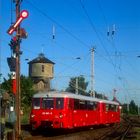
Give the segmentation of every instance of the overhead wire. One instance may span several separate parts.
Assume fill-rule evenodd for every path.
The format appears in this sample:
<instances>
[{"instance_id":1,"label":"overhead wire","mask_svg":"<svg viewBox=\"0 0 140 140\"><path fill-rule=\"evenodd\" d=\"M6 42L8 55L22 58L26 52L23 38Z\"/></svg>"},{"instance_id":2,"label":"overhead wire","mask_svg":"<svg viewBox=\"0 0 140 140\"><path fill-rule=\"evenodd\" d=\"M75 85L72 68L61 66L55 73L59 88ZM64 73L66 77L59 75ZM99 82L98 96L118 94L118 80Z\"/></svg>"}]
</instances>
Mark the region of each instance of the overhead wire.
<instances>
[{"instance_id":1,"label":"overhead wire","mask_svg":"<svg viewBox=\"0 0 140 140\"><path fill-rule=\"evenodd\" d=\"M53 20L53 22L54 22L54 21ZM60 27L61 27L61 26L60 25ZM63 27L63 26L62 25L62 27ZM112 62L111 61L111 63L112 63Z\"/></svg>"},{"instance_id":2,"label":"overhead wire","mask_svg":"<svg viewBox=\"0 0 140 140\"><path fill-rule=\"evenodd\" d=\"M76 65L74 64L76 63L72 64L72 65ZM42 12L41 10L40 12ZM43 14L44 14L44 13L43 12ZM45 15L46 17L46 14ZM26 50L27 50L27 49L26 48ZM64 64L63 63L63 65L64 65ZM59 73L60 75L60 72Z\"/></svg>"},{"instance_id":3,"label":"overhead wire","mask_svg":"<svg viewBox=\"0 0 140 140\"><path fill-rule=\"evenodd\" d=\"M118 68L120 71L121 68L121 62L119 63L120 64L117 64L118 60L117 62L118 58L117 60L118 54L118 50L115 44L113 36L115 35L111 35L111 40L109 40L110 35L108 38L105 39L111 44L112 48L116 49L115 50L114 64L114 69L116 72L116 77L117 75L118 72L117 71ZM97 3L100 10L102 14L103 18L104 21L107 27L108 27L108 24L107 19L105 15L102 7L101 4L100 0L97 0ZM121 61L121 60L121 56L119 56L120 60ZM113 30L115 30L114 28ZM118 78L114 78L116 79ZM110 33L110 30L109 31Z\"/></svg>"},{"instance_id":4,"label":"overhead wire","mask_svg":"<svg viewBox=\"0 0 140 140\"><path fill-rule=\"evenodd\" d=\"M114 69L116 68L116 63L115 62L113 62L113 60L111 59L110 55L107 49L105 48L104 44L103 44L102 39L100 37L99 33L97 31L88 13L87 10L82 2L82 0L80 0L80 4L81 4L81 6L86 16L87 16L88 19L88 21L90 24L93 30L96 34L101 44L101 45L105 51L108 56L109 59L109 62L113 65ZM104 17L105 18L105 16ZM106 21L106 20L105 20ZM106 23L107 23L107 22Z\"/></svg>"},{"instance_id":5,"label":"overhead wire","mask_svg":"<svg viewBox=\"0 0 140 140\"><path fill-rule=\"evenodd\" d=\"M67 68L60 72L58 72L57 76L58 74L58 76L65 71L65 70L71 68L69 67L74 68L72 66L76 64L77 64L77 63L77 62L74 62L73 64L67 67ZM85 59L89 58L86 56L89 56L90 53L88 53L83 57L79 59L82 59L80 60L78 60L78 62L79 64L81 62L83 58L87 58ZM76 72L79 68L78 66L78 69L74 69Z\"/></svg>"},{"instance_id":6,"label":"overhead wire","mask_svg":"<svg viewBox=\"0 0 140 140\"><path fill-rule=\"evenodd\" d=\"M104 22L105 22L106 26L108 26L108 24L106 16L105 16L103 8L102 8L100 0L96 0L99 8L102 14Z\"/></svg>"},{"instance_id":7,"label":"overhead wire","mask_svg":"<svg viewBox=\"0 0 140 140\"><path fill-rule=\"evenodd\" d=\"M54 21L54 19L53 19L43 12L38 8L32 4L32 3L27 0L25 0L29 3L38 11L48 18L49 18L53 23ZM62 25L59 27L63 27L62 29L66 29L64 28ZM67 32L69 30L64 30L69 34L69 32ZM60 24L59 24L55 21L56 24L59 25L60 25ZM112 62L111 63L114 65ZM71 34L70 33L70 35L71 35ZM85 44L84 43L84 45L85 45Z\"/></svg>"},{"instance_id":8,"label":"overhead wire","mask_svg":"<svg viewBox=\"0 0 140 140\"><path fill-rule=\"evenodd\" d=\"M108 56L110 63L114 66L113 60L110 58L110 55L108 51L105 47L102 41L102 39L101 39L99 34L91 19L87 11L87 10L82 2L82 0L78 0L80 1L80 4L87 18L89 23L91 26L93 30L96 34L98 38L99 42L100 40L101 45Z\"/></svg>"},{"instance_id":9,"label":"overhead wire","mask_svg":"<svg viewBox=\"0 0 140 140\"><path fill-rule=\"evenodd\" d=\"M48 19L54 23L68 34L73 38L83 45L84 46L88 47L89 49L89 45L84 42L70 31L64 27L64 26L59 23L54 19L40 9L32 3L30 1L26 0L23 1L25 1L29 4L41 14Z\"/></svg>"}]
</instances>

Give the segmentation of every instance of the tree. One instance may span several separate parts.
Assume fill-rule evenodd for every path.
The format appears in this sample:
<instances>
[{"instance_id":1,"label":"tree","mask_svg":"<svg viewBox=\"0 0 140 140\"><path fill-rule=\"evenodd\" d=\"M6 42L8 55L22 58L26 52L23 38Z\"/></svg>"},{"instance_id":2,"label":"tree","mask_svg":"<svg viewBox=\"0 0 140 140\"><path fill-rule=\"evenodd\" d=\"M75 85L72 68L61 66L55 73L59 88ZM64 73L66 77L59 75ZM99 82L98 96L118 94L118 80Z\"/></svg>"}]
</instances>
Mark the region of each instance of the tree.
<instances>
[{"instance_id":1,"label":"tree","mask_svg":"<svg viewBox=\"0 0 140 140\"><path fill-rule=\"evenodd\" d=\"M131 100L129 104L124 104L122 105L123 109L122 107L123 113L136 115L137 113L138 115L138 106L135 104L134 100Z\"/></svg>"},{"instance_id":2,"label":"tree","mask_svg":"<svg viewBox=\"0 0 140 140\"><path fill-rule=\"evenodd\" d=\"M104 94L100 93L99 93L95 91L95 96L96 98L108 100L108 99Z\"/></svg>"},{"instance_id":3,"label":"tree","mask_svg":"<svg viewBox=\"0 0 140 140\"><path fill-rule=\"evenodd\" d=\"M23 106L30 105L31 103L31 99L33 95L35 92L33 89L33 80L32 82L31 78L21 75L20 79L21 77L21 102Z\"/></svg>"},{"instance_id":4,"label":"tree","mask_svg":"<svg viewBox=\"0 0 140 140\"><path fill-rule=\"evenodd\" d=\"M134 114L134 115L138 114L138 108L134 101L135 100L131 100L130 104L129 105L129 110L130 114Z\"/></svg>"},{"instance_id":5,"label":"tree","mask_svg":"<svg viewBox=\"0 0 140 140\"><path fill-rule=\"evenodd\" d=\"M79 76L77 77L72 77L69 82L69 86L65 89L67 90L65 91L75 93L76 91L76 78L78 81L78 88L77 91L78 89L78 94L86 95L87 94L86 91L88 84L88 82L85 82L85 78L83 76Z\"/></svg>"},{"instance_id":6,"label":"tree","mask_svg":"<svg viewBox=\"0 0 140 140\"><path fill-rule=\"evenodd\" d=\"M21 85L21 105L25 107L25 106L29 106L31 103L31 99L33 95L35 92L33 89L33 84L32 80L28 77L21 75L20 80L21 78L21 83L20 81ZM8 75L9 79L8 80L4 78L4 82L1 84L1 88L5 90L9 93L11 94L12 92L12 87L11 89L12 85L12 78L11 80L10 75Z\"/></svg>"},{"instance_id":7,"label":"tree","mask_svg":"<svg viewBox=\"0 0 140 140\"><path fill-rule=\"evenodd\" d=\"M126 114L128 114L128 103L127 105L126 103L122 105L122 112Z\"/></svg>"},{"instance_id":8,"label":"tree","mask_svg":"<svg viewBox=\"0 0 140 140\"><path fill-rule=\"evenodd\" d=\"M9 92L10 94L12 91L12 80L10 74L8 74L8 80L5 78L3 78L3 82L4 81L1 85L1 89L3 89Z\"/></svg>"}]
</instances>

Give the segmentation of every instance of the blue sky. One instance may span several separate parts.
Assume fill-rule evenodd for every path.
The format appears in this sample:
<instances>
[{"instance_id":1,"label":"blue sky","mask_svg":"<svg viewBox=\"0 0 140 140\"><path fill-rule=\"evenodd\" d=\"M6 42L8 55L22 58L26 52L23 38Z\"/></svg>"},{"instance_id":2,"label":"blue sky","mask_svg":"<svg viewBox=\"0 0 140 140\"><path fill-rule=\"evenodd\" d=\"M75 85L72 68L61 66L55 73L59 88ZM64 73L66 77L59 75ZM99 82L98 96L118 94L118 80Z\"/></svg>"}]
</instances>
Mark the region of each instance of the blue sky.
<instances>
[{"instance_id":1,"label":"blue sky","mask_svg":"<svg viewBox=\"0 0 140 140\"><path fill-rule=\"evenodd\" d=\"M26 59L27 58L31 60L38 56L39 53L43 51L46 57L55 62L55 72L52 87L59 89L64 89L67 87L70 77L84 75L89 84L88 90L90 88L90 73L91 65L90 50L93 46L97 49L95 50L94 81L94 87L96 91L101 92L112 98L112 93L114 88L117 89L117 97L122 102L126 102L134 99L137 103L140 102L139 93L140 95L140 59L136 56L140 55L140 8L140 0L63 0L41 0L43 1L35 0L23 0L21 7L21 10L25 9L29 11L29 17L22 22L21 26L25 28L28 33L28 38L22 40L21 49L23 53L21 57L21 74L28 75L28 67ZM9 72L9 69L7 65L6 58L11 55L10 48L8 44L11 38L6 32L11 24L11 0L4 1L0 0L0 54L1 52L0 70L5 78ZM111 32L115 23L116 29L114 36L107 36L107 30L109 26ZM55 27L55 40L52 40L52 30L53 24ZM14 5L13 3L12 14L13 23L15 20L14 9ZM81 56L80 60L74 59Z\"/></svg>"}]
</instances>

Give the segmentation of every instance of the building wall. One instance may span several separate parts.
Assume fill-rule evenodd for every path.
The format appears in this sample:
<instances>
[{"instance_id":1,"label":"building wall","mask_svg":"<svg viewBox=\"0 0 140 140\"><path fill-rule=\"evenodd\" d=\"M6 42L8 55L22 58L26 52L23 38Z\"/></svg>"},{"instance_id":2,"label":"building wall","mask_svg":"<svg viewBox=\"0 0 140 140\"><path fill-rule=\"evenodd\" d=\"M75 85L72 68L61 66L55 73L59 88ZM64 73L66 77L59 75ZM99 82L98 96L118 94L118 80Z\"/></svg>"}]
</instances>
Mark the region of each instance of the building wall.
<instances>
[{"instance_id":1,"label":"building wall","mask_svg":"<svg viewBox=\"0 0 140 140\"><path fill-rule=\"evenodd\" d=\"M30 64L29 67L29 76L32 77L36 77L49 78L53 78L53 74L54 72L53 68L53 64L47 63L32 63L34 64Z\"/></svg>"},{"instance_id":2,"label":"building wall","mask_svg":"<svg viewBox=\"0 0 140 140\"><path fill-rule=\"evenodd\" d=\"M33 86L34 90L39 91L49 91L50 89L50 81L46 82L41 81L39 82L33 85L35 86L34 87Z\"/></svg>"}]
</instances>

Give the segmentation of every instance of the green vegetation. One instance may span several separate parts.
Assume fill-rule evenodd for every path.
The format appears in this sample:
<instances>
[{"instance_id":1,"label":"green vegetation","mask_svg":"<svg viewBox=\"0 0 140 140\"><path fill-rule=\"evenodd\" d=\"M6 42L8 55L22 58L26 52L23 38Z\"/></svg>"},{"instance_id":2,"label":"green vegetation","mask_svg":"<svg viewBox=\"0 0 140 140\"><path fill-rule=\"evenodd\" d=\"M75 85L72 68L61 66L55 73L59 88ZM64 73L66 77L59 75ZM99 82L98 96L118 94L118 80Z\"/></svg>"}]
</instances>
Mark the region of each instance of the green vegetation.
<instances>
[{"instance_id":1,"label":"green vegetation","mask_svg":"<svg viewBox=\"0 0 140 140\"><path fill-rule=\"evenodd\" d=\"M138 115L136 114L138 114L138 110L140 110L140 108L137 108L139 107L135 104L134 100L131 100L129 104L123 104L122 107L122 112L126 114Z\"/></svg>"},{"instance_id":2,"label":"green vegetation","mask_svg":"<svg viewBox=\"0 0 140 140\"><path fill-rule=\"evenodd\" d=\"M28 108L31 104L31 99L33 95L35 92L33 89L33 84L32 80L28 77L21 75L20 80L21 78L21 83L20 81L21 85L21 106L24 110L24 108ZM12 93L12 79L10 78L10 74L9 76L8 74L9 78L8 80L4 78L4 82L1 84L1 88L5 90L11 95Z\"/></svg>"},{"instance_id":3,"label":"green vegetation","mask_svg":"<svg viewBox=\"0 0 140 140\"><path fill-rule=\"evenodd\" d=\"M75 93L76 91L77 90L79 94L83 95L87 95L86 91L88 84L88 82L85 82L85 78L83 76L79 76L77 77L72 77L69 82L69 86L65 89L67 90L65 91ZM78 89L76 89L76 78L77 80Z\"/></svg>"},{"instance_id":4,"label":"green vegetation","mask_svg":"<svg viewBox=\"0 0 140 140\"><path fill-rule=\"evenodd\" d=\"M77 91L78 89L78 94L85 95L86 96L90 96L91 91L89 90L88 92L86 91L88 86L88 82L86 82L85 78L81 75L77 77L74 77L70 78L69 84L65 91L69 92L76 93L76 78L77 80L78 84L77 82L78 88ZM101 93L98 93L95 91L94 90L95 96L97 98L104 99L108 100L106 99L108 98Z\"/></svg>"}]
</instances>

